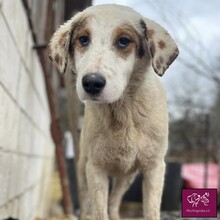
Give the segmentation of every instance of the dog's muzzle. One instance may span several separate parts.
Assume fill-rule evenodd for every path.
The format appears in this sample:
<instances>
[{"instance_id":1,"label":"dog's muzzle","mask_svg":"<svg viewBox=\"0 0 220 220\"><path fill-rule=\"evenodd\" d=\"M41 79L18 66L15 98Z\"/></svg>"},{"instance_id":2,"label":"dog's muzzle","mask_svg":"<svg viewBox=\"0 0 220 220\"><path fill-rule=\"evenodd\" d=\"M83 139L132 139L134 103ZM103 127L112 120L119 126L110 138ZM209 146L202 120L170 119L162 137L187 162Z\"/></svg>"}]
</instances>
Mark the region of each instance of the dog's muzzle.
<instances>
[{"instance_id":1,"label":"dog's muzzle","mask_svg":"<svg viewBox=\"0 0 220 220\"><path fill-rule=\"evenodd\" d=\"M95 96L99 95L102 90L104 87L106 83L106 81L104 77L99 74L95 73L91 74L86 74L82 79L82 85L85 91L90 95Z\"/></svg>"}]
</instances>

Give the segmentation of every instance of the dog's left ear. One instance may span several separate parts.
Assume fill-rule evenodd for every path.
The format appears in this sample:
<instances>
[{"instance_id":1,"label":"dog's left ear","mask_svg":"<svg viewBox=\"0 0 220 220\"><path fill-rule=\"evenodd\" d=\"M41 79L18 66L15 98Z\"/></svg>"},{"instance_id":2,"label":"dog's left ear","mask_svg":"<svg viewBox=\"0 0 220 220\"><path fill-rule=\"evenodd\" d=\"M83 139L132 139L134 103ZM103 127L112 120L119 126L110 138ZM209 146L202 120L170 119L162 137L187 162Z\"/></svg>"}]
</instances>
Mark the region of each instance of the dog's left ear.
<instances>
[{"instance_id":1,"label":"dog's left ear","mask_svg":"<svg viewBox=\"0 0 220 220\"><path fill-rule=\"evenodd\" d=\"M158 75L161 77L169 66L175 59L178 56L179 52L178 48L176 44L170 35L165 29L155 22L148 19L144 19L144 21L146 25L146 36L148 41L148 45L151 53L152 60L152 64L153 68Z\"/></svg>"}]
</instances>

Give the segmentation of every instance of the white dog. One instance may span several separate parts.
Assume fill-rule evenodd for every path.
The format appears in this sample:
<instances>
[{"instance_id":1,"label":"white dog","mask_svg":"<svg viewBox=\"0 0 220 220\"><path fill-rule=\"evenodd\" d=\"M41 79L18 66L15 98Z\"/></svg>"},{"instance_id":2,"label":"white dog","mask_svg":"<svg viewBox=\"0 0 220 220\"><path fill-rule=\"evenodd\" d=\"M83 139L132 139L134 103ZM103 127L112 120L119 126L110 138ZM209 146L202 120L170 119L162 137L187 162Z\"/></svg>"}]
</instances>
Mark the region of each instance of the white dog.
<instances>
[{"instance_id":1,"label":"white dog","mask_svg":"<svg viewBox=\"0 0 220 220\"><path fill-rule=\"evenodd\" d=\"M155 72L161 76L178 55L178 48L169 34L158 24L142 16L130 8L117 5L100 5L91 7L76 15L59 28L53 36L48 47L50 59L54 62L61 73L66 72L67 63L77 76L76 87L79 98L85 102L85 119L81 135L80 156L78 167L78 181L81 210L80 220L85 220L88 209L88 191L92 207L93 220L119 220L119 207L123 195L133 180L137 169L143 173L143 207L145 220L160 220L160 206L165 166L164 159L168 143L168 118L166 98L164 90ZM115 183L110 196L108 194L108 176L115 177Z\"/></svg>"}]
</instances>

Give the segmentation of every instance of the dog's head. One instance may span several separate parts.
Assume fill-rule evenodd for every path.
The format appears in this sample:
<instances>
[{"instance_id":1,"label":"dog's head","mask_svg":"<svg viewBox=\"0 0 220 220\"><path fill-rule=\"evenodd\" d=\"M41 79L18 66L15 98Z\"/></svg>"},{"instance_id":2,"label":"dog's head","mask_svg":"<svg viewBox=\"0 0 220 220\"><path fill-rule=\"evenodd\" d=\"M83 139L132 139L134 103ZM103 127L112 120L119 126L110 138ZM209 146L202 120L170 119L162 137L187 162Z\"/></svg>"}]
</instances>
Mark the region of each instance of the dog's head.
<instances>
[{"instance_id":1,"label":"dog's head","mask_svg":"<svg viewBox=\"0 0 220 220\"><path fill-rule=\"evenodd\" d=\"M102 5L98 6L93 6L77 14L58 29L53 36L48 47L50 59L54 62L60 72L65 73L67 65L71 65L72 71L77 74L77 83L76 81L77 92L81 100L94 100L100 102L112 103L120 99L124 92L134 71L145 72L148 67L152 64L153 68L158 75L162 76L165 71L178 55L178 48L173 40L166 30L156 23L150 20L144 18L139 14L130 8L124 6L114 5ZM138 64L142 68L137 68Z\"/></svg>"}]
</instances>

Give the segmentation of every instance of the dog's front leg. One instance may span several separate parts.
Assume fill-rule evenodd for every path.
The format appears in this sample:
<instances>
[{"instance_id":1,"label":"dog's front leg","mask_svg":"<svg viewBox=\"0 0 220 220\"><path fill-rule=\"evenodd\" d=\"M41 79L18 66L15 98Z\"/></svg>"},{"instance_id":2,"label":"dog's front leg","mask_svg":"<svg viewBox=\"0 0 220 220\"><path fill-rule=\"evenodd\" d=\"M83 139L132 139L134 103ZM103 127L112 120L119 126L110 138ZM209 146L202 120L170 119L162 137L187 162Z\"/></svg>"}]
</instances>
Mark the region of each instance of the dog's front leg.
<instances>
[{"instance_id":1,"label":"dog's front leg","mask_svg":"<svg viewBox=\"0 0 220 220\"><path fill-rule=\"evenodd\" d=\"M85 220L87 216L89 208L88 188L88 186L86 178L86 163L87 163L85 155L81 154L80 155L80 156L77 168L77 175L78 185L79 193L80 211L80 215L79 220Z\"/></svg>"},{"instance_id":2,"label":"dog's front leg","mask_svg":"<svg viewBox=\"0 0 220 220\"><path fill-rule=\"evenodd\" d=\"M144 220L159 220L160 218L160 207L162 194L163 186L164 179L165 165L164 161L159 160L161 161L155 161L148 164L147 166L143 168L143 174L144 178L143 183L143 202Z\"/></svg>"},{"instance_id":3,"label":"dog's front leg","mask_svg":"<svg viewBox=\"0 0 220 220\"><path fill-rule=\"evenodd\" d=\"M120 220L119 210L121 201L123 197L123 196L128 189L129 187L132 183L136 175L136 173L131 174L126 176L121 176L115 177L114 182L113 188L109 198L109 211L110 219L113 220Z\"/></svg>"},{"instance_id":4,"label":"dog's front leg","mask_svg":"<svg viewBox=\"0 0 220 220\"><path fill-rule=\"evenodd\" d=\"M86 173L90 197L92 208L92 210L93 220L108 220L107 206L108 196L108 177L106 172L97 165L92 162L93 161L88 161L87 164L86 169Z\"/></svg>"}]
</instances>

